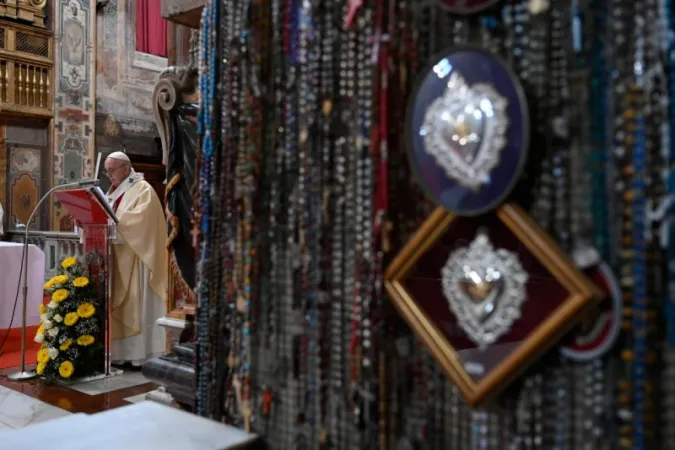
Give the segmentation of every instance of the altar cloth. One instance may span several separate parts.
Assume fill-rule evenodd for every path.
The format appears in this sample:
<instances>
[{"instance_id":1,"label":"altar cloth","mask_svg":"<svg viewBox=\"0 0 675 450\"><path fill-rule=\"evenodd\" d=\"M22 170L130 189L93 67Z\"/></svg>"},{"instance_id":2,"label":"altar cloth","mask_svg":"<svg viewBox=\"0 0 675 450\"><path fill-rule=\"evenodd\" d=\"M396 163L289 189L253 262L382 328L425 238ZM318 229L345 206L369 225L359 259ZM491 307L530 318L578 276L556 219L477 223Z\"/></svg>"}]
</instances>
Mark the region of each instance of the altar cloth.
<instances>
[{"instance_id":1,"label":"altar cloth","mask_svg":"<svg viewBox=\"0 0 675 450\"><path fill-rule=\"evenodd\" d=\"M18 288L18 301L11 328L20 328L22 324L23 273L20 278L23 243L0 242L0 330L5 330L9 328ZM35 326L39 324L40 315L39 307L43 299L43 289L45 269L45 253L39 248L31 243L28 247L28 286L27 309L27 326Z\"/></svg>"}]
</instances>

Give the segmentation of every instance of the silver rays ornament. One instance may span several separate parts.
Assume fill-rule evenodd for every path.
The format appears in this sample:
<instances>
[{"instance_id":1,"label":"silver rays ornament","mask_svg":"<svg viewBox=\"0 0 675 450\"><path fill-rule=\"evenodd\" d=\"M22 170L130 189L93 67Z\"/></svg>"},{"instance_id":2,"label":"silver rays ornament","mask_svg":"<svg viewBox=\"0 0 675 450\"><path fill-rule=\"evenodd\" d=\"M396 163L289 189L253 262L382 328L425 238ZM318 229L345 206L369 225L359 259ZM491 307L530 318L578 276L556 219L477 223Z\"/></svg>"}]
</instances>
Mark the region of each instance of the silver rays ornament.
<instances>
[{"instance_id":1,"label":"silver rays ornament","mask_svg":"<svg viewBox=\"0 0 675 450\"><path fill-rule=\"evenodd\" d=\"M529 276L521 264L517 254L504 249L495 249L485 232L479 232L470 245L453 251L441 271L443 292L460 326L472 341L482 348L493 344L510 329L513 323L521 317L521 305L527 300L526 286Z\"/></svg>"},{"instance_id":2,"label":"silver rays ornament","mask_svg":"<svg viewBox=\"0 0 675 450\"><path fill-rule=\"evenodd\" d=\"M490 171L500 162L500 154L506 143L506 133L509 121L506 111L509 102L490 85L484 84L467 85L463 77L455 72L449 77L444 93L431 104L425 114L422 128L425 150L445 172L448 176L469 189L476 191L490 180Z\"/></svg>"}]
</instances>

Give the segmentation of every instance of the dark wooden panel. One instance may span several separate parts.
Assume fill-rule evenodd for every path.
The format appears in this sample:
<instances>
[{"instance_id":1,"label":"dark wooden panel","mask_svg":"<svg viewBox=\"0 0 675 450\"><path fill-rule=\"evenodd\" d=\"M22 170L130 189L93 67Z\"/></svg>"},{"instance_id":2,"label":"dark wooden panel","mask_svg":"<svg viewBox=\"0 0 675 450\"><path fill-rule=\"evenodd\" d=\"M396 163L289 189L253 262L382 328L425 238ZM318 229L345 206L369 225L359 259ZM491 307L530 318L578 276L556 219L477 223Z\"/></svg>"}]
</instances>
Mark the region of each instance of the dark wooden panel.
<instances>
[{"instance_id":1,"label":"dark wooden panel","mask_svg":"<svg viewBox=\"0 0 675 450\"><path fill-rule=\"evenodd\" d=\"M134 171L143 173L146 181L152 185L164 206L165 180L165 167L159 163L145 163L133 162Z\"/></svg>"}]
</instances>

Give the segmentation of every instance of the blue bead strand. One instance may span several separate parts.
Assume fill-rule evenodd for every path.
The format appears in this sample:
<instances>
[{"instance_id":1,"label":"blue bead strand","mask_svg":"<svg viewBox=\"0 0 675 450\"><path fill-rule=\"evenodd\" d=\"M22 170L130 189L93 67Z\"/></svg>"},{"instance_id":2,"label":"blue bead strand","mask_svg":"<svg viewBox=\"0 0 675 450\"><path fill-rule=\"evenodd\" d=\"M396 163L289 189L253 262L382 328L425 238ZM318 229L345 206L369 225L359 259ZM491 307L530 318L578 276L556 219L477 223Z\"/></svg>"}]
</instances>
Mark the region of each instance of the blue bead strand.
<instances>
[{"instance_id":1,"label":"blue bead strand","mask_svg":"<svg viewBox=\"0 0 675 450\"><path fill-rule=\"evenodd\" d=\"M611 261L610 246L609 204L607 178L608 151L610 147L608 119L609 115L608 100L610 93L608 80L610 75L607 66L605 41L607 37L607 0L593 0L591 5L594 31L591 38L590 73L591 80L590 93L591 129L591 141L592 149L590 162L592 167L591 186L591 202L593 218L593 243L604 261Z\"/></svg>"}]
</instances>

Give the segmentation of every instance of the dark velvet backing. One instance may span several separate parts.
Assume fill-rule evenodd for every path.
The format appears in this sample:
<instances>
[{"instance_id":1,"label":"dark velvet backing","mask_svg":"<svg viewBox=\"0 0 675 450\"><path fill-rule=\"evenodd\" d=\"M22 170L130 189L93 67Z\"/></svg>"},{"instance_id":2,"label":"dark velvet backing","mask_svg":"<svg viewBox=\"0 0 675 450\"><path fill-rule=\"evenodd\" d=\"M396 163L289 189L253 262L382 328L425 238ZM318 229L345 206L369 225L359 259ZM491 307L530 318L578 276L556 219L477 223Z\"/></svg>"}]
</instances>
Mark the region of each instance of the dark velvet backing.
<instances>
[{"instance_id":1,"label":"dark velvet backing","mask_svg":"<svg viewBox=\"0 0 675 450\"><path fill-rule=\"evenodd\" d=\"M488 214L483 216L471 218L461 217L455 218L438 242L422 256L402 284L429 319L446 338L462 359L465 368L477 381L504 360L506 356L523 342L533 330L553 313L570 294L536 258L528 249L495 214ZM481 350L469 339L458 323L442 290L441 271L452 251L458 248L467 247L480 229L485 230L496 249L501 248L517 253L523 267L529 274L527 285L527 299L523 304L521 310L521 318L513 324L510 331L504 335L491 347Z\"/></svg>"}]
</instances>

